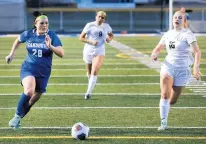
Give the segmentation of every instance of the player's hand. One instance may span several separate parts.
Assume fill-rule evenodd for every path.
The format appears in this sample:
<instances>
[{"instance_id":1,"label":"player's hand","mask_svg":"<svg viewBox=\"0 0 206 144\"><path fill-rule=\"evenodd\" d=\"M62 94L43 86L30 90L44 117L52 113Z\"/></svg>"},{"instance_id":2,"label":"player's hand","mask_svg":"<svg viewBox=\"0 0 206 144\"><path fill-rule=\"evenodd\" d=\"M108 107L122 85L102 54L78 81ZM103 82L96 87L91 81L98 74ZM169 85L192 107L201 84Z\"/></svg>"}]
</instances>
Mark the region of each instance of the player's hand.
<instances>
[{"instance_id":1,"label":"player's hand","mask_svg":"<svg viewBox=\"0 0 206 144\"><path fill-rule=\"evenodd\" d=\"M48 48L51 48L51 39L49 35L47 34L46 33L45 42Z\"/></svg>"},{"instance_id":2,"label":"player's hand","mask_svg":"<svg viewBox=\"0 0 206 144\"><path fill-rule=\"evenodd\" d=\"M151 54L151 57L152 61L157 61L157 55L153 54Z\"/></svg>"},{"instance_id":3,"label":"player's hand","mask_svg":"<svg viewBox=\"0 0 206 144\"><path fill-rule=\"evenodd\" d=\"M98 41L92 41L92 45L97 46L98 45Z\"/></svg>"},{"instance_id":4,"label":"player's hand","mask_svg":"<svg viewBox=\"0 0 206 144\"><path fill-rule=\"evenodd\" d=\"M199 67L194 66L193 69L193 74L196 79L199 80L201 75L199 68Z\"/></svg>"},{"instance_id":5,"label":"player's hand","mask_svg":"<svg viewBox=\"0 0 206 144\"><path fill-rule=\"evenodd\" d=\"M106 42L109 43L112 41L108 38L106 38Z\"/></svg>"},{"instance_id":6,"label":"player's hand","mask_svg":"<svg viewBox=\"0 0 206 144\"><path fill-rule=\"evenodd\" d=\"M13 59L13 55L11 54L9 54L9 55L5 57L6 63L9 64Z\"/></svg>"}]
</instances>

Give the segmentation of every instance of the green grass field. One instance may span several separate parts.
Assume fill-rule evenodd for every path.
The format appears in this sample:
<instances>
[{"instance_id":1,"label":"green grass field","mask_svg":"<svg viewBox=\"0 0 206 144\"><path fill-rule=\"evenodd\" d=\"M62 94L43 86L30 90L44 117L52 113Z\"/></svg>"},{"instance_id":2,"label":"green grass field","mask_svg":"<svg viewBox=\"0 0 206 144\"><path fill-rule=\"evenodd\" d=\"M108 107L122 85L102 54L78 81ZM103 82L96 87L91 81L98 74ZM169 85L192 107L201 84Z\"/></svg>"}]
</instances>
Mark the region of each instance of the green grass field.
<instances>
[{"instance_id":1,"label":"green grass field","mask_svg":"<svg viewBox=\"0 0 206 144\"><path fill-rule=\"evenodd\" d=\"M52 73L46 93L32 108L30 112L22 121L22 129L16 131L8 127L9 120L13 117L20 94L24 90L20 84L19 71L22 62L26 56L26 51L23 44L17 51L15 58L10 65L6 64L4 58L10 51L14 38L0 38L0 119L0 144L7 144L12 143L21 144L75 144L135 144L139 143L150 144L206 144L206 86L194 86L195 89L203 91L194 93L190 88L186 88L183 94L175 105L171 107L168 123L169 127L168 131L158 132L156 128L160 125L159 111L158 107L160 94L159 81L159 73L132 59L127 57L117 57L120 52L108 45L107 44L105 61L100 72L97 84L93 92L93 96L91 100L84 100L84 94L87 88L87 80L85 66L82 57L83 44L77 38L69 37L67 38L61 38L65 51L65 57L62 59L54 56ZM161 37L141 37L117 37L116 40L133 48L145 54L150 55L152 50L158 42ZM71 138L71 128L73 124L80 121L86 123L90 128L90 136L88 140L82 141L77 141ZM202 53L201 66L202 80L206 82L206 44L205 37L198 37L198 43ZM167 52L163 51L159 56L159 60L163 60Z\"/></svg>"}]
</instances>

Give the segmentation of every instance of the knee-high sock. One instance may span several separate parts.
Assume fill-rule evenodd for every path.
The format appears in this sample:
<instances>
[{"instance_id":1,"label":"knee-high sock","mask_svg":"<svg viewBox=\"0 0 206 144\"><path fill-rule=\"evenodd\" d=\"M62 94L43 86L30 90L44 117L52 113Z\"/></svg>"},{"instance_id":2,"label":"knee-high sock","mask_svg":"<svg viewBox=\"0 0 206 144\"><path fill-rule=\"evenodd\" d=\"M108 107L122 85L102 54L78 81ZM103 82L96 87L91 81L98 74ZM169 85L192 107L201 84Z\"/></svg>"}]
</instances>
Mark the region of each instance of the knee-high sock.
<instances>
[{"instance_id":1,"label":"knee-high sock","mask_svg":"<svg viewBox=\"0 0 206 144\"><path fill-rule=\"evenodd\" d=\"M160 111L160 117L162 121L162 119L166 120L167 123L167 120L170 108L170 100L168 99L162 99L161 97L159 105Z\"/></svg>"},{"instance_id":2,"label":"knee-high sock","mask_svg":"<svg viewBox=\"0 0 206 144\"><path fill-rule=\"evenodd\" d=\"M87 92L87 94L91 94L91 93L93 90L96 84L97 78L97 76L93 75L91 75L89 81Z\"/></svg>"},{"instance_id":3,"label":"knee-high sock","mask_svg":"<svg viewBox=\"0 0 206 144\"><path fill-rule=\"evenodd\" d=\"M16 109L16 114L22 118L28 113L31 107L29 104L29 101L31 97L26 95L23 93L22 94L18 103L17 110Z\"/></svg>"}]
</instances>

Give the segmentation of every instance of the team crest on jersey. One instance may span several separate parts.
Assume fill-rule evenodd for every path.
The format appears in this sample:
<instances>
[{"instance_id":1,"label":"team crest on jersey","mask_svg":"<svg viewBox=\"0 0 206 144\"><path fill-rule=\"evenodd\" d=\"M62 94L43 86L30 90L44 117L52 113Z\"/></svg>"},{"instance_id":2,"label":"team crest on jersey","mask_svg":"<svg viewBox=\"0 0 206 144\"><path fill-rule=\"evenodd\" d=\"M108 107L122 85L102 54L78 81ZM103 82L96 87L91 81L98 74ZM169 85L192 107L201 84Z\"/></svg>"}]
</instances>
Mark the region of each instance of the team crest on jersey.
<instances>
[{"instance_id":1,"label":"team crest on jersey","mask_svg":"<svg viewBox=\"0 0 206 144\"><path fill-rule=\"evenodd\" d=\"M170 41L169 44L169 48L171 49L175 49L175 41Z\"/></svg>"}]
</instances>

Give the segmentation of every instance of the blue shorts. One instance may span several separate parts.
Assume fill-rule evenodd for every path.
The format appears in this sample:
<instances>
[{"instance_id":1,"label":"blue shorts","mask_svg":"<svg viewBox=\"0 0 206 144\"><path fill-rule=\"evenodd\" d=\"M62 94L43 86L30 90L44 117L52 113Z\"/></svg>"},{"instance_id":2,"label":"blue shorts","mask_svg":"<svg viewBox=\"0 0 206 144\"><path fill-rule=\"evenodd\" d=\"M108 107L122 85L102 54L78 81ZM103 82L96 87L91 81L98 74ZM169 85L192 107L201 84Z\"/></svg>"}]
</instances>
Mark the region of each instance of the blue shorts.
<instances>
[{"instance_id":1,"label":"blue shorts","mask_svg":"<svg viewBox=\"0 0 206 144\"><path fill-rule=\"evenodd\" d=\"M24 62L22 65L20 72L20 74L21 82L25 77L30 76L36 77L35 78L36 82L36 86L35 91L41 93L42 93L46 92L46 88L48 83L48 81L50 77L51 70L49 69L41 69L30 64Z\"/></svg>"},{"instance_id":2,"label":"blue shorts","mask_svg":"<svg viewBox=\"0 0 206 144\"><path fill-rule=\"evenodd\" d=\"M49 77L38 77L34 75L30 72L21 70L20 75L21 81L27 76L34 76L36 81L36 86L35 91L39 93L42 93L46 92L46 88L48 83Z\"/></svg>"}]
</instances>

